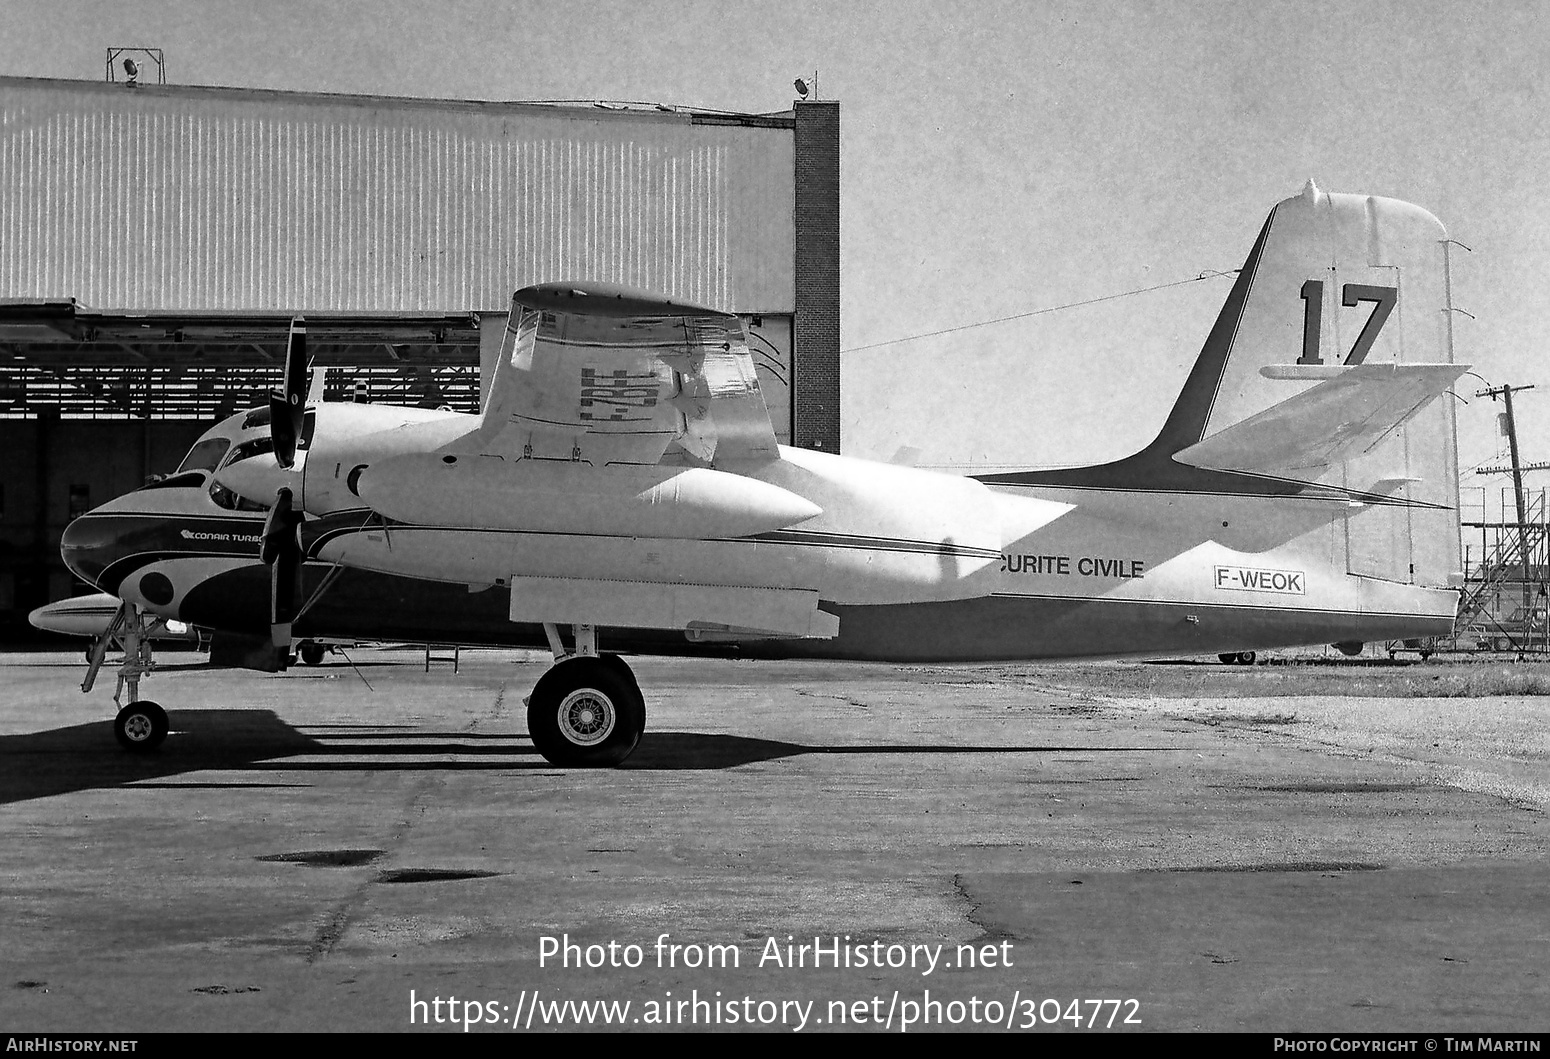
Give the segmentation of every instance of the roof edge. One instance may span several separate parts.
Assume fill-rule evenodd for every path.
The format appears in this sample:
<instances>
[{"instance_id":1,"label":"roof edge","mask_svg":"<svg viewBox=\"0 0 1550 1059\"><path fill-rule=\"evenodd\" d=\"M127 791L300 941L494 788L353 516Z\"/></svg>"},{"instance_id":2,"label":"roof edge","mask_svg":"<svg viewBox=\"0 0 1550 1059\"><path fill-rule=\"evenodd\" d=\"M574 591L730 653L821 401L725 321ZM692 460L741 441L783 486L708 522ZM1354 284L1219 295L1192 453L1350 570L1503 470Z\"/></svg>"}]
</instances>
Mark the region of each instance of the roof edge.
<instances>
[{"instance_id":1,"label":"roof edge","mask_svg":"<svg viewBox=\"0 0 1550 1059\"><path fill-rule=\"evenodd\" d=\"M688 124L737 125L760 128L794 129L794 110L760 114L712 110L649 102L583 101L501 101L335 93L207 85L137 83L133 88L123 82L0 75L0 89L53 90L122 97L129 92L136 98L206 99L287 105L330 105L368 108L446 110L485 115L509 113L570 119L639 121Z\"/></svg>"}]
</instances>

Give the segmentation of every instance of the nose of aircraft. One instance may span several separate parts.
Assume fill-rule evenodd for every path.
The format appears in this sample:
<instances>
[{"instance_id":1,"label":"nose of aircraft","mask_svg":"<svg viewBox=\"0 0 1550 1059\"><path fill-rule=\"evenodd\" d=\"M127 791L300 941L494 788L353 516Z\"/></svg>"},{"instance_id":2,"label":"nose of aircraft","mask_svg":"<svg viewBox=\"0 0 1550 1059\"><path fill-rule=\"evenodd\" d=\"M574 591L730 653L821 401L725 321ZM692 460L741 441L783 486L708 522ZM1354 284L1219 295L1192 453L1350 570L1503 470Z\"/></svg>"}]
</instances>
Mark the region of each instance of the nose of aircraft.
<instances>
[{"instance_id":1,"label":"nose of aircraft","mask_svg":"<svg viewBox=\"0 0 1550 1059\"><path fill-rule=\"evenodd\" d=\"M92 584L97 586L104 571L118 550L119 540L110 520L83 516L67 524L61 538L61 552L64 563L73 573Z\"/></svg>"},{"instance_id":2,"label":"nose of aircraft","mask_svg":"<svg viewBox=\"0 0 1550 1059\"><path fill-rule=\"evenodd\" d=\"M281 488L288 488L298 500L302 495L302 478L303 458L299 455L295 466L289 470L280 468L272 455L262 454L237 461L221 469L215 476L219 484L251 502L267 507L274 503L276 495Z\"/></svg>"}]
</instances>

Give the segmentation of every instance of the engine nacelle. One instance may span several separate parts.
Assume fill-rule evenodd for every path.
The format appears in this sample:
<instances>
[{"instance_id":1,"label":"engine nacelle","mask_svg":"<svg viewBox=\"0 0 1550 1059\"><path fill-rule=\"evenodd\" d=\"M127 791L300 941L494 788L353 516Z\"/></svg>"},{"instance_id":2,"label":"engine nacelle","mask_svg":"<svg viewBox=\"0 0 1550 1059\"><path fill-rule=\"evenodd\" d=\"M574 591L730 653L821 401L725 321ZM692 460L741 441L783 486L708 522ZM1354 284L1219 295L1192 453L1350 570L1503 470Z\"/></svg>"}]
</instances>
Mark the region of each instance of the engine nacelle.
<instances>
[{"instance_id":1,"label":"engine nacelle","mask_svg":"<svg viewBox=\"0 0 1550 1059\"><path fill-rule=\"evenodd\" d=\"M592 467L581 463L525 459L509 460L501 456L423 453L392 457L365 468L354 485L358 496L375 510L392 519L415 525L532 532L689 539L743 537L793 526L821 514L821 508L791 491L750 477L705 468L657 467Z\"/></svg>"}]
</instances>

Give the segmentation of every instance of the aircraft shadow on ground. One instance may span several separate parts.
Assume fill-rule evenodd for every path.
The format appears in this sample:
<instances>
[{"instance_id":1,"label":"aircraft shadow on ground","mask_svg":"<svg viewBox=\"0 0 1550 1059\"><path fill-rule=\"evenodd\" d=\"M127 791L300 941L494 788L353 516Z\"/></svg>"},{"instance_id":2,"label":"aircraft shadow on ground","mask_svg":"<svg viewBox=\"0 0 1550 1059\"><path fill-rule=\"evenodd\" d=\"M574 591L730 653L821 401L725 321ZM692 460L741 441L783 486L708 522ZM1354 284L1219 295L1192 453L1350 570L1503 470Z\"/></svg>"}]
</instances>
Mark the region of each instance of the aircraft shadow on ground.
<instances>
[{"instance_id":1,"label":"aircraft shadow on ground","mask_svg":"<svg viewBox=\"0 0 1550 1059\"><path fill-rule=\"evenodd\" d=\"M714 770L802 755L979 754L1023 755L1056 753L1154 750L1159 748L1113 747L917 744L812 745L732 735L677 732L645 732L636 749L622 767L633 770Z\"/></svg>"},{"instance_id":2,"label":"aircraft shadow on ground","mask_svg":"<svg viewBox=\"0 0 1550 1059\"><path fill-rule=\"evenodd\" d=\"M220 773L550 771L557 768L538 755L526 733L497 734L414 730L411 726L324 725L292 727L270 710L232 710L178 710L171 714L173 733L162 747L149 754L130 754L118 747L108 720L26 734L0 736L0 805L92 789L255 788L306 786L293 781L261 782L249 776L222 781ZM639 771L718 770L801 755L940 754L1029 754L1157 751L1159 747L1021 746L923 744L813 745L733 735L667 731L646 733L623 768ZM189 773L214 773L198 782L161 782Z\"/></svg>"}]
</instances>

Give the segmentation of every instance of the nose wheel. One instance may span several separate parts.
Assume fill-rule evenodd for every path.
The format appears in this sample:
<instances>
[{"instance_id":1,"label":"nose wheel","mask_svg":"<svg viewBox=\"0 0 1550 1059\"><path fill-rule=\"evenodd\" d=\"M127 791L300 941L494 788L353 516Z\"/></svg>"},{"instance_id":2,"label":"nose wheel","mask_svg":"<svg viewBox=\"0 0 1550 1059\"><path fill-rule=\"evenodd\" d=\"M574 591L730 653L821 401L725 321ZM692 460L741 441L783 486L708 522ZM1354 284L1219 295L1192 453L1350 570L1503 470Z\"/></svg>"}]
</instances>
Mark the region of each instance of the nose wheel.
<instances>
[{"instance_id":1,"label":"nose wheel","mask_svg":"<svg viewBox=\"0 0 1550 1059\"><path fill-rule=\"evenodd\" d=\"M644 699L628 666L615 655L573 656L560 661L542 676L529 699L528 712L529 732L536 748L549 762L562 766L606 767L620 764L634 749L645 727Z\"/></svg>"},{"instance_id":2,"label":"nose wheel","mask_svg":"<svg viewBox=\"0 0 1550 1059\"><path fill-rule=\"evenodd\" d=\"M131 752L142 753L152 751L165 740L169 731L169 721L165 710L154 702L146 700L128 704L118 712L113 724L115 737L121 746Z\"/></svg>"}]
</instances>

